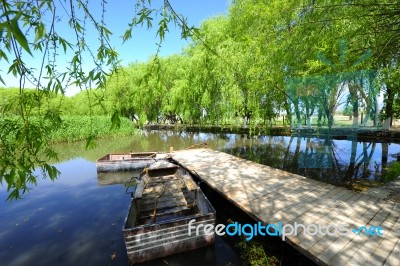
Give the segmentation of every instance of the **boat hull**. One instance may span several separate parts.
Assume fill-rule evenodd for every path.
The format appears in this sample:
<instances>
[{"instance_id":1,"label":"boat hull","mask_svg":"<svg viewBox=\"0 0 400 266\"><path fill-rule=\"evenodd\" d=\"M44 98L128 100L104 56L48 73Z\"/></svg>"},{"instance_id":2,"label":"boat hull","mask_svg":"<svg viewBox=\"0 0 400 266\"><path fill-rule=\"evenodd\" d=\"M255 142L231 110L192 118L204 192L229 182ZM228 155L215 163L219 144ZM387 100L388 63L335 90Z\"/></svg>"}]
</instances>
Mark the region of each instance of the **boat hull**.
<instances>
[{"instance_id":1,"label":"boat hull","mask_svg":"<svg viewBox=\"0 0 400 266\"><path fill-rule=\"evenodd\" d=\"M167 154L162 153L143 152L145 153L116 154L108 154L100 158L96 162L97 173L103 173L125 171L132 171L146 168L153 163L159 160L161 160L167 157Z\"/></svg>"},{"instance_id":2,"label":"boat hull","mask_svg":"<svg viewBox=\"0 0 400 266\"><path fill-rule=\"evenodd\" d=\"M123 231L129 262L132 264L143 262L171 255L196 249L210 245L214 243L215 234L206 234L203 230L199 230L196 235L195 225L204 224L202 225L210 224L215 225L215 211L201 190L198 189L192 193L196 193L195 198L196 205L199 209L199 213L152 224L148 224L134 227L134 225L138 217L138 207L137 202L133 199L127 216L124 224ZM189 222L194 220L191 225L192 230L189 233Z\"/></svg>"}]
</instances>

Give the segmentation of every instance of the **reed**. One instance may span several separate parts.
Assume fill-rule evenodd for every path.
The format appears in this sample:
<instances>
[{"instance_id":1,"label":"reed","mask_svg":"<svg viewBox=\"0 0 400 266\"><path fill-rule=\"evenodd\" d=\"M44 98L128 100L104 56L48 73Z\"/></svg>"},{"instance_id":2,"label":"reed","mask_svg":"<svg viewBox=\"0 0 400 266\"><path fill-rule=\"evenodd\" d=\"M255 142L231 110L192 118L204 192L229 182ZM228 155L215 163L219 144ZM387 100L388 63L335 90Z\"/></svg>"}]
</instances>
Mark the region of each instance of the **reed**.
<instances>
[{"instance_id":1,"label":"reed","mask_svg":"<svg viewBox=\"0 0 400 266\"><path fill-rule=\"evenodd\" d=\"M129 119L121 117L120 119L121 123L119 128L112 128L111 116L75 116L69 115L62 117L62 122L61 127L55 130L50 133L50 139L54 142L61 142L83 140L89 137L93 137L98 138L109 136L128 135L134 133L134 128L131 121Z\"/></svg>"}]
</instances>

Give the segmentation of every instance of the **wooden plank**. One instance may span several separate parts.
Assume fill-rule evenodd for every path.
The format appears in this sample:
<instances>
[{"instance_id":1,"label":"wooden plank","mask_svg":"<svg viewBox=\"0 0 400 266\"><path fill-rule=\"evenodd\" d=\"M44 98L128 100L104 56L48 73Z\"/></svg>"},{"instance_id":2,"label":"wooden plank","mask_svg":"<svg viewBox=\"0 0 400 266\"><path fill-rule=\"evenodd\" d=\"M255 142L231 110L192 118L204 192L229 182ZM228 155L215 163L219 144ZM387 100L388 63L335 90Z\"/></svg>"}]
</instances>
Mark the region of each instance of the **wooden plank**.
<instances>
[{"instance_id":1,"label":"wooden plank","mask_svg":"<svg viewBox=\"0 0 400 266\"><path fill-rule=\"evenodd\" d=\"M130 153L131 158L142 157L149 157L153 158L156 157L157 153L158 152L139 152L137 153Z\"/></svg>"},{"instance_id":2,"label":"wooden plank","mask_svg":"<svg viewBox=\"0 0 400 266\"><path fill-rule=\"evenodd\" d=\"M159 183L170 182L174 182L179 181L178 177L174 175L165 175L167 176L150 177L148 183L148 185Z\"/></svg>"},{"instance_id":3,"label":"wooden plank","mask_svg":"<svg viewBox=\"0 0 400 266\"><path fill-rule=\"evenodd\" d=\"M336 203L336 200L344 195L346 195L347 191L342 189L337 190L333 190L324 197L322 202L313 208L302 215L298 217L294 220L289 222L291 223L295 222L300 223L305 225L315 223L317 220L331 212L330 206ZM291 244L298 246L303 242L299 239L303 231L302 227L298 231L297 236L290 237Z\"/></svg>"},{"instance_id":4,"label":"wooden plank","mask_svg":"<svg viewBox=\"0 0 400 266\"><path fill-rule=\"evenodd\" d=\"M317 206L326 206L326 198L329 198L330 192L333 196L336 192L342 191L342 189L337 187L333 188L333 189L325 187L319 187L318 193L311 196L306 200L298 204L294 205L287 209L278 212L272 217L276 220L273 221L276 222L280 220L288 223L292 223L296 222L299 217L311 211ZM352 199L353 202L358 199L363 195L357 193Z\"/></svg>"},{"instance_id":5,"label":"wooden plank","mask_svg":"<svg viewBox=\"0 0 400 266\"><path fill-rule=\"evenodd\" d=\"M236 203L244 208L249 208L251 207L250 203L251 201L262 197L268 195L275 195L282 192L282 191L291 189L295 188L299 181L295 180L289 180L289 181L277 183L272 185L267 185L263 186L255 184L252 186L246 186L246 190L243 187L234 189L230 188L227 189L215 187L215 188L224 193L226 197L236 202Z\"/></svg>"},{"instance_id":6,"label":"wooden plank","mask_svg":"<svg viewBox=\"0 0 400 266\"><path fill-rule=\"evenodd\" d=\"M164 197L170 197L176 195L176 194L181 192L183 193L185 197L190 197L190 193L191 194L189 191L179 190L171 191L163 191L165 192L161 195ZM159 195L159 193L154 192L152 193L148 193L143 195L141 199L142 201L148 199L152 200L151 199Z\"/></svg>"},{"instance_id":7,"label":"wooden plank","mask_svg":"<svg viewBox=\"0 0 400 266\"><path fill-rule=\"evenodd\" d=\"M182 178L186 185L188 189L188 190L193 191L198 189L199 188L197 184L194 181L192 177L188 174L184 174L183 176L182 174Z\"/></svg>"},{"instance_id":8,"label":"wooden plank","mask_svg":"<svg viewBox=\"0 0 400 266\"><path fill-rule=\"evenodd\" d=\"M364 243L352 258L349 262L360 262L360 264L365 265L369 261L373 261L369 258L374 258L374 253L378 246L382 243L384 239L391 238L393 237L393 234L390 234L398 218L398 211L400 211L399 205L394 202L390 202L393 206L386 218L380 225L383 229L383 236L372 236L368 237L368 240L364 242ZM377 225L379 224L375 224L375 226ZM376 259L375 264L376 266Z\"/></svg>"},{"instance_id":9,"label":"wooden plank","mask_svg":"<svg viewBox=\"0 0 400 266\"><path fill-rule=\"evenodd\" d=\"M310 248L312 253L319 257L321 260L323 257L319 255L323 252L335 241L344 237L345 236L327 236L320 239L320 241ZM357 254L357 248L365 243L375 243L378 241L373 240L369 237L365 237L362 235L353 238L353 242L350 246L353 251L354 249ZM382 220L385 219L388 213L386 208L381 208L379 211L370 222L377 223L373 225L380 225ZM336 224L342 221L346 221L346 216L344 216L339 212L335 211L333 216L337 216L332 221ZM347 223L349 225L348 229L359 228L361 224ZM354 263L350 261L346 263L352 265L363 265L365 262L359 263ZM368 226L372 225L368 223L364 224ZM357 240L358 247L354 241ZM382 216L380 219L377 217L381 215ZM380 238L382 237L377 237ZM370 250L372 249L367 249Z\"/></svg>"},{"instance_id":10,"label":"wooden plank","mask_svg":"<svg viewBox=\"0 0 400 266\"><path fill-rule=\"evenodd\" d=\"M344 209L344 214L346 218L343 221L343 223L347 223L351 226L355 224L354 221L359 220L370 208L370 206L375 204L378 200L377 198L366 195L362 195L357 201L358 202L354 203L352 208ZM343 236L337 239L332 241L329 247L319 255L319 259L323 261L329 262L347 246L351 241L353 237L351 234L347 236Z\"/></svg>"},{"instance_id":11,"label":"wooden plank","mask_svg":"<svg viewBox=\"0 0 400 266\"><path fill-rule=\"evenodd\" d=\"M356 211L355 208L349 208L348 204L353 202L353 203L361 197L361 194L358 193L346 194L340 198L342 201L334 205L327 208L331 211L326 215L319 220L315 222L321 225L327 227L332 224L337 225L343 224L347 217L352 215ZM308 250L317 256L323 252L337 239L341 237L339 234L335 235L330 235L325 232L325 235L319 234L313 237L312 241L307 241L302 247ZM336 206L340 203L340 207ZM302 240L299 236L299 240L302 241Z\"/></svg>"},{"instance_id":12,"label":"wooden plank","mask_svg":"<svg viewBox=\"0 0 400 266\"><path fill-rule=\"evenodd\" d=\"M181 198L177 199L174 199L169 201L157 202L157 204L152 203L140 205L139 209L140 209L141 212L144 212L152 210L156 207L156 210L172 207L181 206L187 206L187 202L186 202L185 198Z\"/></svg>"},{"instance_id":13,"label":"wooden plank","mask_svg":"<svg viewBox=\"0 0 400 266\"><path fill-rule=\"evenodd\" d=\"M321 208L319 208L317 212L313 213L308 213L304 215L307 218L300 217L299 221L300 220L304 220L301 223L307 226L311 224L330 224L330 223L338 225L342 223L340 221L336 220L338 213L336 210L341 203L339 199L347 199L353 197L355 193L346 190L341 193L335 195L331 198L327 200L327 204L321 204ZM308 235L303 232L303 228L299 228L297 236L293 237L293 242L297 243L301 243L301 248L314 255L315 250L310 249L324 236L320 235Z\"/></svg>"},{"instance_id":14,"label":"wooden plank","mask_svg":"<svg viewBox=\"0 0 400 266\"><path fill-rule=\"evenodd\" d=\"M145 185L143 180L139 180L137 183L137 184L134 197L135 199L139 199L142 198L144 189L145 189Z\"/></svg>"},{"instance_id":15,"label":"wooden plank","mask_svg":"<svg viewBox=\"0 0 400 266\"><path fill-rule=\"evenodd\" d=\"M400 238L400 219L399 215L400 203L397 203L395 210L398 210L392 213L393 221L397 217L397 221L395 221L391 229L384 231L384 239L380 242L378 247L373 251L371 256L368 256L367 260L366 265L382 265L392 252Z\"/></svg>"},{"instance_id":16,"label":"wooden plank","mask_svg":"<svg viewBox=\"0 0 400 266\"><path fill-rule=\"evenodd\" d=\"M365 239L360 238L358 235L354 239L352 245L352 249L357 250L353 256L349 261L350 264L355 263L353 264L364 265L367 257L371 251L375 250L376 246L379 244L378 240L382 240L382 236L377 236L373 237L369 236ZM387 225L383 222L388 219L395 205L395 202L389 202L383 206L380 210L366 226L369 228L371 226L382 226L384 223L387 230Z\"/></svg>"},{"instance_id":17,"label":"wooden plank","mask_svg":"<svg viewBox=\"0 0 400 266\"><path fill-rule=\"evenodd\" d=\"M274 216L275 213L282 209L288 208L294 204L299 203L309 197L309 192L312 192L318 188L314 186L308 187L307 188L307 184L302 186L294 187L290 189L285 189L278 192L272 193L253 200L248 203L249 204L248 208L263 221L267 221L267 220Z\"/></svg>"},{"instance_id":18,"label":"wooden plank","mask_svg":"<svg viewBox=\"0 0 400 266\"><path fill-rule=\"evenodd\" d=\"M157 217L162 216L179 213L183 213L186 211L190 210L190 208L185 206L179 206L175 207L162 210L157 211ZM148 212L145 214L141 213L140 218L148 218L153 216L153 212Z\"/></svg>"},{"instance_id":19,"label":"wooden plank","mask_svg":"<svg viewBox=\"0 0 400 266\"><path fill-rule=\"evenodd\" d=\"M161 184L157 186L147 187L144 189L143 194L157 193L161 193L164 189L165 192L180 191L183 185L175 183L167 183L169 184L165 185L165 189L163 183L159 183Z\"/></svg>"},{"instance_id":20,"label":"wooden plank","mask_svg":"<svg viewBox=\"0 0 400 266\"><path fill-rule=\"evenodd\" d=\"M357 240L355 234L346 238L348 241L346 246L344 246L342 250L336 254L330 262L333 265L343 265L351 259L354 254L358 251L358 242L365 241L367 237L361 236L357 236ZM382 208L382 205L378 200L377 203L373 204L361 217L357 219L353 219L355 227L365 225L373 219Z\"/></svg>"},{"instance_id":21,"label":"wooden plank","mask_svg":"<svg viewBox=\"0 0 400 266\"><path fill-rule=\"evenodd\" d=\"M315 224L327 225L331 223L335 223L336 218L338 214L337 209L340 209L340 205L343 203L338 199L349 199L355 196L351 192L351 191L342 191L336 194L330 198L320 203L320 207L315 211L308 212L298 218L304 225ZM323 237L322 235L309 236L304 234L302 228L298 232L303 234L299 234L296 238L296 241L300 242L304 242L302 246L306 249L311 248L319 239Z\"/></svg>"},{"instance_id":22,"label":"wooden plank","mask_svg":"<svg viewBox=\"0 0 400 266\"><path fill-rule=\"evenodd\" d=\"M399 238L395 247L385 262L384 266L396 266L400 265L400 240Z\"/></svg>"},{"instance_id":23,"label":"wooden plank","mask_svg":"<svg viewBox=\"0 0 400 266\"><path fill-rule=\"evenodd\" d=\"M387 203L373 196L350 191L283 171L235 157L227 154L207 149L172 152L171 157L182 165L196 173L200 179L219 192L252 217L265 223L275 223L279 221L292 224L295 222L304 224L321 223L347 224L352 228L357 228L362 225L375 225L372 223L382 223L386 228L386 234L394 237L376 239L369 237L351 235L343 236L327 236L319 235L312 237L303 235L301 228L296 236L290 236L285 240L319 264L340 265L345 263L352 264L375 264L375 262L397 265L399 254L400 222L398 206L392 202Z\"/></svg>"},{"instance_id":24,"label":"wooden plank","mask_svg":"<svg viewBox=\"0 0 400 266\"><path fill-rule=\"evenodd\" d=\"M181 192L177 192L179 193L174 193L166 195L163 194L158 200L159 203L165 202L167 201L185 199L185 197L183 193ZM143 197L140 201L140 205L150 204L154 203L157 199L157 197Z\"/></svg>"}]
</instances>

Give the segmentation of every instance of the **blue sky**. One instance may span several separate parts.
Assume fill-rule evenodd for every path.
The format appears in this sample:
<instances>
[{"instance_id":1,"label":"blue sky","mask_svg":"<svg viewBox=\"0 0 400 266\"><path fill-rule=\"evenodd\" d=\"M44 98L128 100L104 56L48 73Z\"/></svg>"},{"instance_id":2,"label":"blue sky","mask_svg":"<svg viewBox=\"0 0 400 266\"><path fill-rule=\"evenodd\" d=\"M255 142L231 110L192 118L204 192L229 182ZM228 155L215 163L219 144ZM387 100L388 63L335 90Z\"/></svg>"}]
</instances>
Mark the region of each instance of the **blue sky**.
<instances>
[{"instance_id":1,"label":"blue sky","mask_svg":"<svg viewBox=\"0 0 400 266\"><path fill-rule=\"evenodd\" d=\"M132 62L145 61L156 52L156 44L159 40L156 35L157 27L157 19L155 18L152 29L148 30L147 27L141 28L135 28L132 34L132 39L124 43L122 41L122 36L134 15L135 0L108 0L106 6L105 21L108 28L113 34L111 38L111 44L118 52L122 61L122 65L127 65ZM188 1L178 0L170 0L170 3L176 12L187 18L189 26L200 26L201 22L208 18L222 14L227 14L230 0L192 0ZM170 29L165 38L160 53L163 57L179 52L186 46L188 42L180 39L180 31L171 24ZM67 23L69 19L63 9L68 9L69 1L55 0L58 14L60 14L60 21L56 26L57 31L61 36L69 38L70 42L75 43L74 35ZM6 82L6 87L13 87L18 86L18 80L14 77L6 74L8 70L9 64L0 60L0 74ZM25 53L24 58L28 66L39 68L42 57L40 53L34 52L32 57ZM86 37L86 42L93 47L94 53L98 45L98 36L96 32L88 27ZM89 6L96 19L100 19L101 11L100 1L96 0L89 1ZM72 50L66 56L61 54L57 58L57 65L62 69L68 65L67 61L71 60ZM94 65L88 54L84 54L85 70L89 71ZM152 6L159 7L163 4L163 0L152 0ZM72 95L80 91L73 88L67 91L67 95ZM27 36L28 41L33 40L33 36ZM33 87L28 84L27 87Z\"/></svg>"},{"instance_id":2,"label":"blue sky","mask_svg":"<svg viewBox=\"0 0 400 266\"><path fill-rule=\"evenodd\" d=\"M153 30L147 30L147 27L142 28L138 28L134 31L132 40L122 44L121 37L114 41L117 49L120 53L124 64L136 61L144 61L148 59L150 55L154 54L156 50L156 42L158 42L158 38L156 35L156 25L153 25ZM188 1L178 0L170 0L171 5L177 13L181 14L188 19L189 25L200 26L202 21L210 17L220 14L226 14L229 4L228 0L192 0ZM119 1L117 5L115 0L109 2L106 13L107 19L107 23L110 27L116 36L123 36L130 19L133 15L134 5L134 1L125 0ZM188 43L184 40L180 40L180 32L172 24L170 30L162 46L161 55L168 55L180 52L182 48ZM153 0L152 2L155 6L159 6L164 2L160 0Z\"/></svg>"}]
</instances>

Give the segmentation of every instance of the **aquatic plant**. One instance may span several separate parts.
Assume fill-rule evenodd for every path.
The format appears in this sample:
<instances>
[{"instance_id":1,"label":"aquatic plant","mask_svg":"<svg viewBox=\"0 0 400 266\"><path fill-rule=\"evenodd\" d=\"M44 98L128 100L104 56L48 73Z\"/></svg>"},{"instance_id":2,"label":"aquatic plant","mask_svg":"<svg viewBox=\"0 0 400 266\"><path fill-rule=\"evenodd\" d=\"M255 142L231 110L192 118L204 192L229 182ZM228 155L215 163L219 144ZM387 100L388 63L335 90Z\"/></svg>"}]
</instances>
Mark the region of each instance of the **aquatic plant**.
<instances>
[{"instance_id":1,"label":"aquatic plant","mask_svg":"<svg viewBox=\"0 0 400 266\"><path fill-rule=\"evenodd\" d=\"M120 128L112 127L112 122L109 116L70 116L63 116L61 126L50 134L50 139L54 142L60 142L82 140L92 137L94 139L100 137L120 135L127 135L133 133L134 131L133 125L129 119L121 117L120 120Z\"/></svg>"},{"instance_id":2,"label":"aquatic plant","mask_svg":"<svg viewBox=\"0 0 400 266\"><path fill-rule=\"evenodd\" d=\"M244 239L242 240L236 244L236 247L238 247L240 251L241 257L244 261L243 264L245 265L256 266L275 265L277 261L277 260L274 256L270 257L267 256L265 252L264 247L259 243L255 241L247 241Z\"/></svg>"},{"instance_id":3,"label":"aquatic plant","mask_svg":"<svg viewBox=\"0 0 400 266\"><path fill-rule=\"evenodd\" d=\"M400 162L396 162L398 161L388 164L388 166L384 168L383 169L381 177L382 181L386 183L387 182L389 182L395 179L400 176Z\"/></svg>"}]
</instances>

